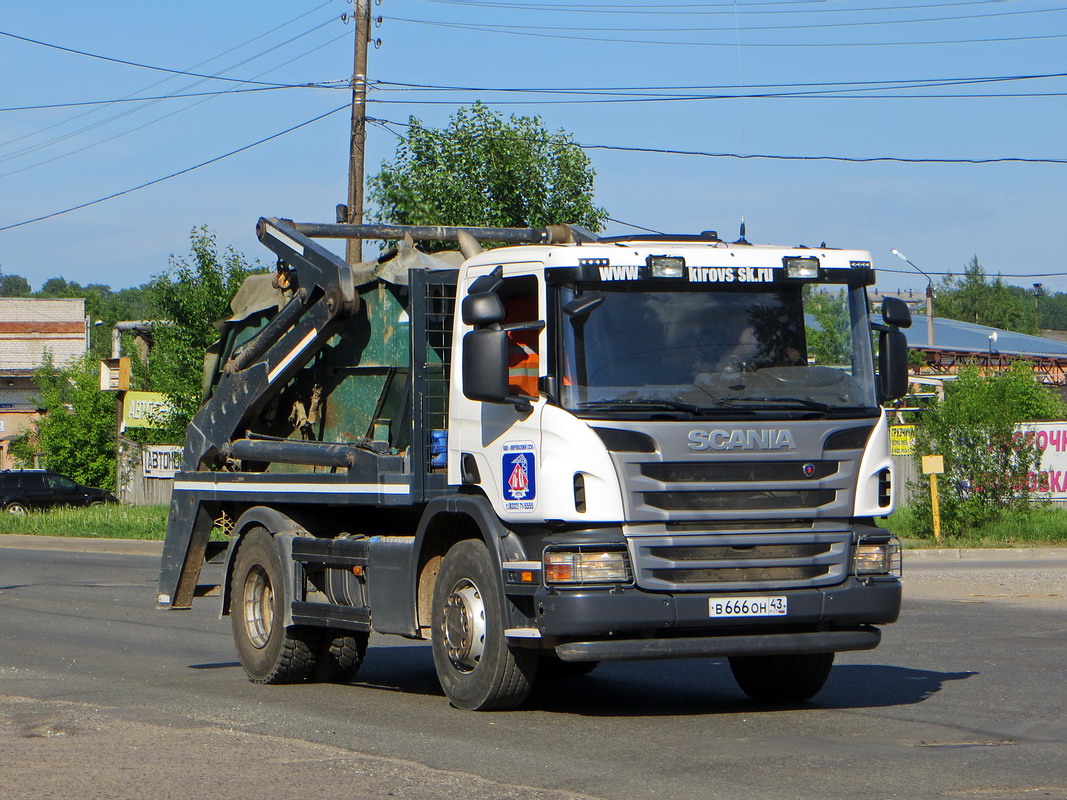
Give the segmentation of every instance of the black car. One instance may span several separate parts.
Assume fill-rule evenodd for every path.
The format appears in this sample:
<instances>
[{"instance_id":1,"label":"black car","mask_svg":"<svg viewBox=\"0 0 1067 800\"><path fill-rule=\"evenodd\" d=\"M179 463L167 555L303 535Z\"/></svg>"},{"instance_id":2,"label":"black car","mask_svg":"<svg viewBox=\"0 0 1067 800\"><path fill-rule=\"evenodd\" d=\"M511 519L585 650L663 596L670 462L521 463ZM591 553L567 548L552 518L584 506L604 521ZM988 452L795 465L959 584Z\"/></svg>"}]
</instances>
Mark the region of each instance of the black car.
<instances>
[{"instance_id":1,"label":"black car","mask_svg":"<svg viewBox=\"0 0 1067 800\"><path fill-rule=\"evenodd\" d=\"M21 514L30 509L45 509L63 505L90 506L117 502L115 495L109 491L80 485L68 477L48 470L5 470L0 473L0 509L12 514Z\"/></svg>"}]
</instances>

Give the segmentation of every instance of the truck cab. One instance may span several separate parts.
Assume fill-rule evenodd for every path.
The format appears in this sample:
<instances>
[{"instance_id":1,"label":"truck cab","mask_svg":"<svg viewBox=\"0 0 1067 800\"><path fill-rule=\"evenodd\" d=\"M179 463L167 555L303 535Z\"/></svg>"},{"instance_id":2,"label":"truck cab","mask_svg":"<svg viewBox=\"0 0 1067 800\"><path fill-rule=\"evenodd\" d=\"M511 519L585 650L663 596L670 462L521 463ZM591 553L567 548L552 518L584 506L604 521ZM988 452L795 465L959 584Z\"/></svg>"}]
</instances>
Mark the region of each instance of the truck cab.
<instances>
[{"instance_id":1,"label":"truck cab","mask_svg":"<svg viewBox=\"0 0 1067 800\"><path fill-rule=\"evenodd\" d=\"M482 250L469 230L453 234L463 245L463 262L402 251L350 275L306 234L342 235L359 226L305 226L268 219L261 235L300 282L248 329L237 324L209 372L209 398L190 430L184 461L195 468L178 479L161 575L160 606L187 607L206 547L206 519L229 519L223 611L232 615L239 655L253 681L305 679L314 672L279 665L294 648L343 678L355 674L371 630L431 640L439 680L453 705L476 710L521 704L540 671L584 671L605 660L726 656L741 689L758 700L797 702L820 690L838 651L874 648L900 607L900 544L876 522L895 507L884 403L906 389L906 306L889 301L873 322L865 291L875 276L867 251L725 243L712 234L613 238L524 234L536 242ZM326 264L338 275L309 289L306 276ZM311 309L346 285L333 301L337 315ZM417 234L445 239L438 228Z\"/></svg>"}]
</instances>

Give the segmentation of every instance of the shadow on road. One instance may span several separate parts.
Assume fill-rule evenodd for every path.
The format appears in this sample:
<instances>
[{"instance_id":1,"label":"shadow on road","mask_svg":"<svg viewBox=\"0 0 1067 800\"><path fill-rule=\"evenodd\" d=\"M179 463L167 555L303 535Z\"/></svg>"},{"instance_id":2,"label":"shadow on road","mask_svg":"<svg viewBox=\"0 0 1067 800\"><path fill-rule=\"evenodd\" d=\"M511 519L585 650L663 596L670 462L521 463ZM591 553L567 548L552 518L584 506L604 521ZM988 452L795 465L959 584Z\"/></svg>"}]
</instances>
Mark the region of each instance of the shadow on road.
<instances>
[{"instance_id":1,"label":"shadow on road","mask_svg":"<svg viewBox=\"0 0 1067 800\"><path fill-rule=\"evenodd\" d=\"M745 713L780 710L783 706L757 705L744 696L734 682L726 660L685 659L660 661L603 663L585 678L542 677L524 707L528 709L596 716L646 716ZM942 672L884 665L844 664L835 666L825 687L812 701L791 708L828 708L839 709L889 707L920 703L942 690L947 683L969 678L977 672ZM353 686L427 696L441 696L429 646L370 647L364 664Z\"/></svg>"}]
</instances>

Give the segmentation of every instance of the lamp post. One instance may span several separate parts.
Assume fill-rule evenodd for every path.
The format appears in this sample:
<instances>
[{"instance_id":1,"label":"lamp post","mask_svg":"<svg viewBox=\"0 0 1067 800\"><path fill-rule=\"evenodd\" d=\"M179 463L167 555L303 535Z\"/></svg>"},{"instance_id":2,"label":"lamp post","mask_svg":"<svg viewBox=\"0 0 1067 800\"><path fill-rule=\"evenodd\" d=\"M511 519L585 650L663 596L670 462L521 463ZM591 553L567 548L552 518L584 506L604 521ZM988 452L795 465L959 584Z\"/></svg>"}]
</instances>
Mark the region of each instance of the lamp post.
<instances>
[{"instance_id":1,"label":"lamp post","mask_svg":"<svg viewBox=\"0 0 1067 800\"><path fill-rule=\"evenodd\" d=\"M926 273L911 261L902 253L896 249L892 249L890 252L905 262L927 279L928 283L926 290L926 307L927 325L928 347L934 347L934 336L933 297L933 286L931 276Z\"/></svg>"}]
</instances>

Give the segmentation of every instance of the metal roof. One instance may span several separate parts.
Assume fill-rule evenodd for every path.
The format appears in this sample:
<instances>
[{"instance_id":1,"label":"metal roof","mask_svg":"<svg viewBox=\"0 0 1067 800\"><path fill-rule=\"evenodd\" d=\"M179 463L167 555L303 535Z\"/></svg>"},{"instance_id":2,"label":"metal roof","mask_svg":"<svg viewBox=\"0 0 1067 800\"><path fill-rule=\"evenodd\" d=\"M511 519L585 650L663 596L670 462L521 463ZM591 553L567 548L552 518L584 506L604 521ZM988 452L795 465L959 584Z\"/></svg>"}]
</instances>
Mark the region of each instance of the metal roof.
<instances>
[{"instance_id":1,"label":"metal roof","mask_svg":"<svg viewBox=\"0 0 1067 800\"><path fill-rule=\"evenodd\" d=\"M1038 336L1028 335L951 319L934 317L934 347L928 347L927 334L927 319L925 315L913 315L912 326L904 331L910 348L940 350L959 352L976 352L1006 355L1067 357L1067 343ZM996 331L996 341L991 343L988 337Z\"/></svg>"}]
</instances>

